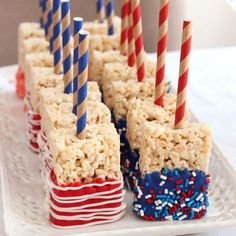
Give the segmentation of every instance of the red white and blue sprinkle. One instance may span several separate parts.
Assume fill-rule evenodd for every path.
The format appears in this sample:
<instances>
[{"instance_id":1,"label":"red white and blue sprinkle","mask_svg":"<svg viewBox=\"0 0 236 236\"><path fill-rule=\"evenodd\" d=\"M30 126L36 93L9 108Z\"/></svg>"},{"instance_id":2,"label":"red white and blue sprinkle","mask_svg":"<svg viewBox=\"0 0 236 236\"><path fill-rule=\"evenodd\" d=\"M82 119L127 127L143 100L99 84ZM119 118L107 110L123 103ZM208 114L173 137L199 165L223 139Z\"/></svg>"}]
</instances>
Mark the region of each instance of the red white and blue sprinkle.
<instances>
[{"instance_id":1,"label":"red white and blue sprinkle","mask_svg":"<svg viewBox=\"0 0 236 236\"><path fill-rule=\"evenodd\" d=\"M165 168L161 172L156 172L149 174L147 174L143 177L139 176L135 182L136 184L134 189L135 197L133 211L140 217L146 220L156 221L173 220L180 220L199 219L205 216L208 205L208 197L207 195L208 185L210 181L209 176L202 171L198 170L191 171L187 169L183 170L178 169L170 170Z\"/></svg>"}]
</instances>

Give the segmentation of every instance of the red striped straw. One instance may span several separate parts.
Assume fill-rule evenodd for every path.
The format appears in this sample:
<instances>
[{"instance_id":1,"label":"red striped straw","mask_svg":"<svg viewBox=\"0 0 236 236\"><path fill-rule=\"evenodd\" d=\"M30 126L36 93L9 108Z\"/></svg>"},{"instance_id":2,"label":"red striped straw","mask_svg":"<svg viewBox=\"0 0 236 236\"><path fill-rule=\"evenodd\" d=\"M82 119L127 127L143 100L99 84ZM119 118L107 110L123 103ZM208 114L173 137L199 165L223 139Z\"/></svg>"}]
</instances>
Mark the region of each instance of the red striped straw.
<instances>
[{"instance_id":1,"label":"red striped straw","mask_svg":"<svg viewBox=\"0 0 236 236\"><path fill-rule=\"evenodd\" d=\"M140 0L132 0L133 19L134 35L135 39L135 43L136 59L137 73L138 81L140 82L144 80L145 74L145 63L144 56L143 37L142 26L141 13Z\"/></svg>"},{"instance_id":2,"label":"red striped straw","mask_svg":"<svg viewBox=\"0 0 236 236\"><path fill-rule=\"evenodd\" d=\"M180 61L179 78L177 96L176 108L175 119L175 129L179 129L183 127L184 119L185 115L186 99L186 89L188 80L189 68L189 62L191 46L192 34L192 25L191 21L187 21L185 20L183 24L183 32L182 39L181 54Z\"/></svg>"},{"instance_id":3,"label":"red striped straw","mask_svg":"<svg viewBox=\"0 0 236 236\"><path fill-rule=\"evenodd\" d=\"M168 26L169 6L169 0L160 0L159 24L158 44L157 45L157 63L156 74L155 95L155 99L154 103L159 106L163 106L163 99L165 92L165 85L164 81L165 75L166 53L167 49L167 40Z\"/></svg>"},{"instance_id":4,"label":"red striped straw","mask_svg":"<svg viewBox=\"0 0 236 236\"><path fill-rule=\"evenodd\" d=\"M121 16L122 20L121 32L120 45L120 51L121 55L127 55L128 45L127 37L128 31L128 4L129 0L122 0Z\"/></svg>"},{"instance_id":5,"label":"red striped straw","mask_svg":"<svg viewBox=\"0 0 236 236\"><path fill-rule=\"evenodd\" d=\"M135 51L134 34L133 29L133 25L132 8L132 4L131 0L129 0L128 5L128 65L131 67L133 67L135 63L136 59Z\"/></svg>"}]
</instances>

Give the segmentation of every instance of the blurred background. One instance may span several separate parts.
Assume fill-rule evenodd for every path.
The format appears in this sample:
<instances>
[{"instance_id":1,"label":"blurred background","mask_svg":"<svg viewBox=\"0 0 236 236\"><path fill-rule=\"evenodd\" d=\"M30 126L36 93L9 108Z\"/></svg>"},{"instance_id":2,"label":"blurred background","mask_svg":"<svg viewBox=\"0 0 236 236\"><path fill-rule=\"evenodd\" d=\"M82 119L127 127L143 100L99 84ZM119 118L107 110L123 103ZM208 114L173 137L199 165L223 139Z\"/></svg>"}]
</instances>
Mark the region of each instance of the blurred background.
<instances>
[{"instance_id":1,"label":"blurred background","mask_svg":"<svg viewBox=\"0 0 236 236\"><path fill-rule=\"evenodd\" d=\"M169 40L168 50L178 50L180 46L181 28L183 18L188 18L193 20L193 48L218 47L232 45L236 44L236 29L235 25L236 19L236 14L229 5L226 0L170 0ZM11 64L15 64L17 61L17 28L19 23L25 21L38 21L38 0L0 0L0 66ZM159 1L155 0L141 0L142 8L145 49L149 52L154 52L156 47L157 31L158 5ZM72 10L72 17L76 16L80 16L87 20L93 20L96 16L96 7L95 9L96 0L71 0ZM121 0L114 0L116 14L120 15Z\"/></svg>"}]
</instances>

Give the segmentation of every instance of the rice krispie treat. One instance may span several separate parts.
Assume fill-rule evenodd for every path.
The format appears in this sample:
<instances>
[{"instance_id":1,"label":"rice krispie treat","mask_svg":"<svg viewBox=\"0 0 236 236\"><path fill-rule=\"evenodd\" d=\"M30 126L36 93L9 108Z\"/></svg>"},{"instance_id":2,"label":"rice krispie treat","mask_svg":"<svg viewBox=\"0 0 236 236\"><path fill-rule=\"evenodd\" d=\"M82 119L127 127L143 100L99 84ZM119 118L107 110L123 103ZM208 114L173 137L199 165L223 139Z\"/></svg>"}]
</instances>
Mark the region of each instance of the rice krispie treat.
<instances>
[{"instance_id":1,"label":"rice krispie treat","mask_svg":"<svg viewBox=\"0 0 236 236\"><path fill-rule=\"evenodd\" d=\"M153 100L147 100L135 99L131 101L128 112L127 117L127 127L125 148L125 152L121 159L123 173L125 181L129 189L133 190L136 179L139 174L139 158L140 150L142 135L143 135L141 127L146 122L154 122L161 125L166 126L172 127L174 122L175 117L176 101L176 95L172 94L166 94L164 97L164 107L161 107L154 104ZM185 119L188 120L188 115L186 115ZM188 114L188 112L185 113Z\"/></svg>"},{"instance_id":2,"label":"rice krispie treat","mask_svg":"<svg viewBox=\"0 0 236 236\"><path fill-rule=\"evenodd\" d=\"M38 133L39 133L41 128L40 121L41 119L39 107L40 97L40 92L46 88L54 88L51 93L51 97L52 96L59 100L60 96L64 96L64 92L63 94L64 88L63 75L57 75L53 73L53 68L33 67L32 66L30 78L31 83L29 83L30 87L29 90L31 91L29 95L30 99L27 105L28 120L29 126L29 134L30 146L32 147L33 151L38 152L38 147L39 148L37 140ZM90 96L94 99L100 99L101 95L98 86L95 81L88 83L88 97ZM73 99L72 95L65 95L68 96L72 104Z\"/></svg>"},{"instance_id":3,"label":"rice krispie treat","mask_svg":"<svg viewBox=\"0 0 236 236\"><path fill-rule=\"evenodd\" d=\"M117 81L123 81L125 82L130 80L137 81L137 73L136 66L134 67L129 67L127 64L125 65L121 63L107 63L109 64L105 64L104 68L103 77L103 87L102 85L103 92L103 96L105 104L113 111L114 101L113 93L114 94L113 90L112 82ZM154 79L156 72L156 63L148 60L146 64L146 78L150 78L153 77Z\"/></svg>"},{"instance_id":4,"label":"rice krispie treat","mask_svg":"<svg viewBox=\"0 0 236 236\"><path fill-rule=\"evenodd\" d=\"M102 52L115 50L119 50L120 46L120 35L118 32L117 34L111 35L92 35L90 36L89 51L89 78L92 79L94 79L90 76L94 73L92 71L96 66L97 65L92 63L94 63L94 50Z\"/></svg>"},{"instance_id":5,"label":"rice krispie treat","mask_svg":"<svg viewBox=\"0 0 236 236\"><path fill-rule=\"evenodd\" d=\"M45 133L46 137L47 137L50 131L55 128L72 128L76 126L77 116L72 113L73 104L71 96L67 94L63 94L60 98L56 97L54 102L50 103L45 96L41 96L40 103L41 126L41 130ZM87 122L88 124L109 123L111 122L111 117L110 112L106 105L98 101L93 100L89 95L88 97L88 101Z\"/></svg>"},{"instance_id":6,"label":"rice krispie treat","mask_svg":"<svg viewBox=\"0 0 236 236\"><path fill-rule=\"evenodd\" d=\"M86 135L85 139L79 139L75 136L75 132L67 129L55 129L50 132L48 140L49 144L50 152L53 158L53 169L47 177L48 190L47 199L49 205L50 221L56 225L88 225L92 223L98 223L102 221L109 222L117 220L124 215L125 207L123 203L124 195L122 177L120 169L119 137L112 123L96 125L88 125L86 129Z\"/></svg>"},{"instance_id":7,"label":"rice krispie treat","mask_svg":"<svg viewBox=\"0 0 236 236\"><path fill-rule=\"evenodd\" d=\"M89 32L91 36L92 35L106 35L108 30L107 29L107 19L106 21L105 19L103 23L101 23L96 20L97 21L91 22L85 22L83 28L85 30ZM121 21L120 17L116 16L113 17L114 30L116 34L119 34L121 30Z\"/></svg>"},{"instance_id":8,"label":"rice krispie treat","mask_svg":"<svg viewBox=\"0 0 236 236\"><path fill-rule=\"evenodd\" d=\"M127 63L127 57L120 54L120 51L116 50L102 52L100 51L96 51L96 49L93 53L93 62L91 66L91 73L90 75L92 80L97 81L100 87L104 86L103 85L103 78L104 68L106 64L111 63L118 63L123 64L123 65Z\"/></svg>"},{"instance_id":9,"label":"rice krispie treat","mask_svg":"<svg viewBox=\"0 0 236 236\"><path fill-rule=\"evenodd\" d=\"M72 101L69 102L65 101L66 102L56 101L56 98L54 103L45 104L41 99L40 105L41 125L41 131L38 137L38 141L40 154L43 162L43 169L44 177L46 173L51 171L52 165L52 157L50 156L50 152L48 147L47 138L49 135L49 133L55 129L69 129L74 134L74 126L76 128L77 116L72 113ZM109 123L111 122L111 117L109 109L103 103L95 101L90 101L88 98L87 119L87 123L88 125L92 124Z\"/></svg>"},{"instance_id":10,"label":"rice krispie treat","mask_svg":"<svg viewBox=\"0 0 236 236\"><path fill-rule=\"evenodd\" d=\"M111 105L113 108L113 112L117 129L119 131L121 138L121 144L122 160L126 158L126 151L128 148L126 138L126 118L130 105L133 100L138 99L154 101L154 92L155 78L147 78L142 82L138 82L135 80L121 81L117 81L111 82L111 88L113 100L112 99ZM169 90L169 86L166 82L166 87L167 93Z\"/></svg>"},{"instance_id":11,"label":"rice krispie treat","mask_svg":"<svg viewBox=\"0 0 236 236\"><path fill-rule=\"evenodd\" d=\"M25 54L24 49L24 43L23 45L24 40L35 38L39 38L44 39L45 35L44 30L41 28L39 23L29 22L23 22L25 23L21 23L18 28L18 53L19 67L22 68L23 62L23 55Z\"/></svg>"},{"instance_id":12,"label":"rice krispie treat","mask_svg":"<svg viewBox=\"0 0 236 236\"><path fill-rule=\"evenodd\" d=\"M105 104L112 110L113 118L120 136L121 141L121 145L122 163L125 163L125 161L128 157L127 151L129 148L128 142L126 140L126 117L131 101L137 98L147 100L154 100L155 74L155 62L147 62L146 76L144 82L137 82L137 74L136 69L117 63L106 64L104 71L103 97ZM166 81L166 90L169 91L169 85Z\"/></svg>"},{"instance_id":13,"label":"rice krispie treat","mask_svg":"<svg viewBox=\"0 0 236 236\"><path fill-rule=\"evenodd\" d=\"M136 182L135 188L134 212L143 219L155 221L170 220L179 220L196 219L200 218L206 214L206 209L208 206L208 199L207 195L209 179L208 170L211 147L211 131L207 125L200 123L192 123L186 122L182 129L173 129L173 127L165 126L152 122L145 122L141 128L142 136L140 151L140 167L141 175Z\"/></svg>"},{"instance_id":14,"label":"rice krispie treat","mask_svg":"<svg viewBox=\"0 0 236 236\"><path fill-rule=\"evenodd\" d=\"M25 82L25 73L24 75L26 65L25 64L25 58L28 53L39 52L48 52L49 50L49 44L46 40L46 39L42 37L40 38L35 37L31 37L31 38L24 39L21 44L19 51L18 62L19 60L19 66L16 75L16 93L20 98L24 98L26 93Z\"/></svg>"},{"instance_id":15,"label":"rice krispie treat","mask_svg":"<svg viewBox=\"0 0 236 236\"><path fill-rule=\"evenodd\" d=\"M21 48L22 52L19 57L19 64L24 73L25 70L25 65L26 55L31 53L44 52L49 52L49 42L44 38L30 38L23 41L22 44Z\"/></svg>"},{"instance_id":16,"label":"rice krispie treat","mask_svg":"<svg viewBox=\"0 0 236 236\"><path fill-rule=\"evenodd\" d=\"M32 73L31 71L33 67L41 67L52 68L53 66L53 55L48 52L50 51L48 51L44 52L32 53L26 55L25 60L25 81L26 91L30 92L29 91L31 79L31 75Z\"/></svg>"}]
</instances>

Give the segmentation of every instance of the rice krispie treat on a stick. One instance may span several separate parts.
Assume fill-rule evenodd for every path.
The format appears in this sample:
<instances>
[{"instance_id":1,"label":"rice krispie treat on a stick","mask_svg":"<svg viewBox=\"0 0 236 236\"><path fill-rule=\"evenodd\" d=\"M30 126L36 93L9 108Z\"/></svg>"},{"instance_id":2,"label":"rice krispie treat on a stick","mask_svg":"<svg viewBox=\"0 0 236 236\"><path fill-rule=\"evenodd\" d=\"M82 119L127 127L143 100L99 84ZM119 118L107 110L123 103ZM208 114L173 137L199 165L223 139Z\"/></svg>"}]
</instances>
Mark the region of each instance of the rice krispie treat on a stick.
<instances>
[{"instance_id":1,"label":"rice krispie treat on a stick","mask_svg":"<svg viewBox=\"0 0 236 236\"><path fill-rule=\"evenodd\" d=\"M172 127L174 122L175 115L176 99L176 95L172 94L168 94L164 96L164 106L162 107L154 104L153 99L149 100L145 100L137 99L132 100L128 110L127 119L126 146L126 152L122 160L122 165L125 182L131 191L134 187L136 179L139 175L139 160L141 141L143 133L141 127L146 122L153 122L159 124L163 126ZM184 119L188 119L188 115L186 115Z\"/></svg>"},{"instance_id":2,"label":"rice krispie treat on a stick","mask_svg":"<svg viewBox=\"0 0 236 236\"><path fill-rule=\"evenodd\" d=\"M122 177L120 172L119 137L115 130L114 125L110 124L88 125L86 129L86 135L84 139L78 139L73 132L63 129L53 130L49 135L49 144L50 152L53 158L53 170L48 177L49 205L50 221L56 225L60 225L65 222L64 226L69 224L76 225L88 224L93 222L97 224L100 220L113 221L119 219L124 213L125 206L123 203L124 195ZM73 215L74 221L70 223L71 219L68 214Z\"/></svg>"},{"instance_id":3,"label":"rice krispie treat on a stick","mask_svg":"<svg viewBox=\"0 0 236 236\"><path fill-rule=\"evenodd\" d=\"M39 150L43 161L43 177L48 172L50 172L52 167L52 159L47 141L47 138L52 130L65 129L71 130L74 135L77 120L77 116L72 113L72 101L68 102L61 102L55 101L54 103L48 104L42 103L42 99L40 105L41 123L41 131L38 137ZM102 103L95 101L90 101L88 98L87 122L88 125L92 124L109 123L111 122L111 117L109 109Z\"/></svg>"},{"instance_id":4,"label":"rice krispie treat on a stick","mask_svg":"<svg viewBox=\"0 0 236 236\"><path fill-rule=\"evenodd\" d=\"M24 56L26 52L24 52L25 47L24 45L24 41L30 39L35 38L39 38L44 39L45 35L44 30L41 28L39 23L29 22L23 22L25 23L21 23L18 28L18 59L19 67L22 68L23 62L23 56Z\"/></svg>"},{"instance_id":5,"label":"rice krispie treat on a stick","mask_svg":"<svg viewBox=\"0 0 236 236\"><path fill-rule=\"evenodd\" d=\"M42 52L49 52L49 42L44 38L30 38L23 41L21 49L22 49L22 53L19 60L20 66L21 67L24 72L25 70L25 65L26 55L28 54Z\"/></svg>"},{"instance_id":6,"label":"rice krispie treat on a stick","mask_svg":"<svg viewBox=\"0 0 236 236\"><path fill-rule=\"evenodd\" d=\"M122 82L133 81L134 84L137 80L137 71L136 67L130 67L126 65L119 63L107 63L109 64L105 64L104 68L103 77L103 84L102 88L103 92L103 96L105 104L112 110L113 110L115 101L114 95L113 86L113 82L118 81L124 81ZM156 73L156 63L148 60L146 64L145 78L154 78Z\"/></svg>"},{"instance_id":7,"label":"rice krispie treat on a stick","mask_svg":"<svg viewBox=\"0 0 236 236\"><path fill-rule=\"evenodd\" d=\"M49 96L55 96L56 99L60 100L60 97L67 96L72 105L73 99L73 94L63 94L64 88L63 75L57 75L53 73L53 68L48 68L32 67L31 72L30 94L30 98L27 109L29 127L30 143L34 151L38 152L37 136L40 131L41 127L40 122L41 119L39 107L40 97L40 92L46 88L54 88ZM94 82L88 82L88 96L94 100L99 99L98 102L101 98L101 94L98 85Z\"/></svg>"},{"instance_id":8,"label":"rice krispie treat on a stick","mask_svg":"<svg viewBox=\"0 0 236 236\"><path fill-rule=\"evenodd\" d=\"M211 133L207 125L196 123L186 123L182 129L175 129L156 124L155 122L149 122L144 124L142 129L143 137L141 142L140 157L140 168L141 174L136 183L135 191L134 210L141 218L148 220L175 220L198 219L205 215L208 204L207 192L209 180L208 169L211 146Z\"/></svg>"},{"instance_id":9,"label":"rice krispie treat on a stick","mask_svg":"<svg viewBox=\"0 0 236 236\"><path fill-rule=\"evenodd\" d=\"M181 52L179 80L174 123L173 127L161 124L155 121L145 122L140 129L142 136L140 144L140 158L139 162L140 168L140 175L136 181L134 190L135 194L135 199L133 204L134 210L138 216L146 220L156 221L198 219L202 217L206 214L206 209L208 206L208 198L207 194L209 181L208 168L211 149L211 131L207 125L199 123L191 123L185 121L186 113L186 88L188 79L189 63L189 56L191 45L191 21L184 21L183 28L183 36ZM162 103L163 97L161 97L154 102Z\"/></svg>"},{"instance_id":10,"label":"rice krispie treat on a stick","mask_svg":"<svg viewBox=\"0 0 236 236\"><path fill-rule=\"evenodd\" d=\"M24 70L25 78L26 95L26 99L27 97L29 100L30 90L29 92L32 80L32 72L31 70L35 67L49 68L53 68L53 55L52 55L48 52L41 52L37 53L31 53L26 55L25 64L25 72Z\"/></svg>"},{"instance_id":11,"label":"rice krispie treat on a stick","mask_svg":"<svg viewBox=\"0 0 236 236\"><path fill-rule=\"evenodd\" d=\"M118 50L120 47L120 34L116 34L112 35L93 35L90 37L89 54L89 78L93 80L95 79L92 77L94 73L93 71L96 66L96 65L94 62L94 51L106 52L107 51Z\"/></svg>"},{"instance_id":12,"label":"rice krispie treat on a stick","mask_svg":"<svg viewBox=\"0 0 236 236\"><path fill-rule=\"evenodd\" d=\"M94 51L93 54L92 62L90 70L90 78L93 80L97 81L100 87L102 87L103 83L103 71L105 64L118 62L124 64L126 64L127 60L128 48L128 9L129 2L125 0L122 1L121 14L121 18L122 16L120 27L120 33L119 48L117 46L110 49L110 51ZM115 49L119 49L121 50L113 50Z\"/></svg>"},{"instance_id":13,"label":"rice krispie treat on a stick","mask_svg":"<svg viewBox=\"0 0 236 236\"><path fill-rule=\"evenodd\" d=\"M103 117L105 122L110 115L107 107L105 112L101 112L101 106L105 107L104 105L92 104L87 101L88 55L88 33L85 31L79 31L79 70L77 100L76 124L74 127L58 128L58 122L54 128L49 131L48 138L48 147L52 160L52 169L50 173L46 178L48 185L48 193L46 197L49 204L50 222L56 226L74 226L106 223L117 220L124 214L124 206L123 202L124 192L122 191L123 183L120 168L119 136L116 131L114 125L110 123L105 123L101 124ZM90 121L96 123L89 126L89 116L92 117ZM73 117L71 121L73 125ZM63 109L67 110L67 107Z\"/></svg>"},{"instance_id":14,"label":"rice krispie treat on a stick","mask_svg":"<svg viewBox=\"0 0 236 236\"><path fill-rule=\"evenodd\" d=\"M85 22L84 25L84 30L88 31L90 34L90 36L97 35L106 35L108 30L108 25L107 20L104 20L102 23L96 20L92 22ZM115 34L120 34L121 28L121 21L120 17L116 16L113 17L114 30Z\"/></svg>"},{"instance_id":15,"label":"rice krispie treat on a stick","mask_svg":"<svg viewBox=\"0 0 236 236\"><path fill-rule=\"evenodd\" d=\"M96 49L93 53L93 63L91 64L90 75L90 76L93 81L97 81L100 87L102 88L104 79L103 75L105 74L104 71L105 66L106 64L115 63L119 63L123 65L125 65L127 62L127 57L120 54L120 51L116 50L101 52L103 51L96 51Z\"/></svg>"}]
</instances>

